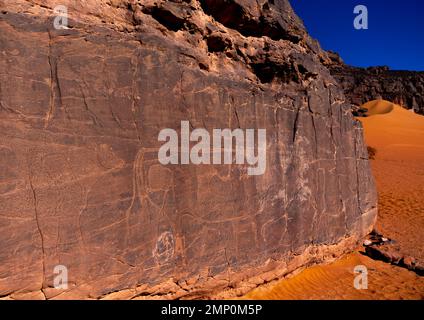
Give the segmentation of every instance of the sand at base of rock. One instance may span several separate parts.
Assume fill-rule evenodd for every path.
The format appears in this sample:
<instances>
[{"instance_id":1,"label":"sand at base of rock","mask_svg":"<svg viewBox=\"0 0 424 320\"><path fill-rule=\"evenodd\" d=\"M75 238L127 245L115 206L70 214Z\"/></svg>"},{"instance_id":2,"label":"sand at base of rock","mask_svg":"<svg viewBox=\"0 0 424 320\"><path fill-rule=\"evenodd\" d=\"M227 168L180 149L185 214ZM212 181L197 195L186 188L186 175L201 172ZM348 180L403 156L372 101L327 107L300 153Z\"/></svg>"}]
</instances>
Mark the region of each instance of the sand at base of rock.
<instances>
[{"instance_id":1,"label":"sand at base of rock","mask_svg":"<svg viewBox=\"0 0 424 320\"><path fill-rule=\"evenodd\" d=\"M279 300L318 299L334 300L339 299L354 300L387 299L424 299L424 277L419 277L414 273L402 268L368 258L359 252L355 252L331 264L314 266L306 269L294 277L261 287L252 291L243 298L248 299L270 299ZM360 290L356 289L354 285L354 278L359 275L354 272L354 268L359 265L364 265L368 270L368 289Z\"/></svg>"}]
</instances>

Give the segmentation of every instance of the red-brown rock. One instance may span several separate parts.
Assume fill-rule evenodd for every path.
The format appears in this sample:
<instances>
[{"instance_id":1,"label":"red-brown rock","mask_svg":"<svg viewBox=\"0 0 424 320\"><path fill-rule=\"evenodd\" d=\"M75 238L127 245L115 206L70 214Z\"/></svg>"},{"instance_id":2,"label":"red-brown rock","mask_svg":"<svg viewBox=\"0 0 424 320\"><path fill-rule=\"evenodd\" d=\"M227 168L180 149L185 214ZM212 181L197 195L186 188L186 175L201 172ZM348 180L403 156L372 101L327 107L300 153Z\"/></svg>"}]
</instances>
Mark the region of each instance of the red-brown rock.
<instances>
[{"instance_id":1,"label":"red-brown rock","mask_svg":"<svg viewBox=\"0 0 424 320\"><path fill-rule=\"evenodd\" d=\"M372 228L376 215L376 194L363 141L361 126L353 119L341 89L320 60L323 51L309 37L287 1L103 1L60 1L69 8L69 29L57 30L53 27L55 1L1 1L0 29L0 296L23 297L72 298L208 297L227 287L238 288L238 295L250 288L249 279L264 274L264 279L273 279L297 267L325 258L324 249L335 254L348 250ZM263 176L248 176L243 165L161 165L158 161L158 133L165 128L179 129L182 120L188 120L193 128L267 129L267 170ZM53 289L55 265L67 266L69 274L69 290ZM222 13L231 8L231 16Z\"/></svg>"}]
</instances>

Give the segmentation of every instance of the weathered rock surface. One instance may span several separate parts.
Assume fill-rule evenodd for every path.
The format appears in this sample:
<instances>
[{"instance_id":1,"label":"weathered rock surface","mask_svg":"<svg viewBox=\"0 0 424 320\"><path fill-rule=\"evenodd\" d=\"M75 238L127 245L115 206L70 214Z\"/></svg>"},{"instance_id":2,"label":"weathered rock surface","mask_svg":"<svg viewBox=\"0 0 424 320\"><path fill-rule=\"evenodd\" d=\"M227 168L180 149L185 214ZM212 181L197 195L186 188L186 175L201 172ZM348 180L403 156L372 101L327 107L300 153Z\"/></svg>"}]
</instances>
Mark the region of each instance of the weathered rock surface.
<instances>
[{"instance_id":1,"label":"weathered rock surface","mask_svg":"<svg viewBox=\"0 0 424 320\"><path fill-rule=\"evenodd\" d=\"M362 68L354 67L346 65L337 54L330 52L329 55L328 66L332 75L334 76L343 88L345 94L349 101L356 106L360 106L366 102L378 99L384 99L402 106L408 109L414 109L415 112L424 115L424 72L390 70L388 67L382 66L378 67Z\"/></svg>"},{"instance_id":2,"label":"weathered rock surface","mask_svg":"<svg viewBox=\"0 0 424 320\"><path fill-rule=\"evenodd\" d=\"M0 8L0 296L15 298L147 298L210 297L224 289L231 295L244 293L256 285L280 276L300 266L321 261L350 249L372 228L376 215L376 195L360 125L353 118L342 91L320 60L323 53L317 43L311 40L286 0L186 1L85 1L83 7L78 1L62 0L61 4L68 6L69 27L60 31L53 28L55 1L2 0ZM244 165L161 165L158 161L158 133L165 128L179 129L181 120L189 120L193 128L267 129L267 170L263 176L248 176ZM69 287L66 291L53 288L54 269L58 264L68 267Z\"/></svg>"},{"instance_id":3,"label":"weathered rock surface","mask_svg":"<svg viewBox=\"0 0 424 320\"><path fill-rule=\"evenodd\" d=\"M365 254L374 259L379 260L401 267L405 268L416 273L422 277L424 274L424 266L420 261L413 257L403 254L401 248L396 241L384 237L374 229L368 236L364 243L365 250Z\"/></svg>"}]
</instances>

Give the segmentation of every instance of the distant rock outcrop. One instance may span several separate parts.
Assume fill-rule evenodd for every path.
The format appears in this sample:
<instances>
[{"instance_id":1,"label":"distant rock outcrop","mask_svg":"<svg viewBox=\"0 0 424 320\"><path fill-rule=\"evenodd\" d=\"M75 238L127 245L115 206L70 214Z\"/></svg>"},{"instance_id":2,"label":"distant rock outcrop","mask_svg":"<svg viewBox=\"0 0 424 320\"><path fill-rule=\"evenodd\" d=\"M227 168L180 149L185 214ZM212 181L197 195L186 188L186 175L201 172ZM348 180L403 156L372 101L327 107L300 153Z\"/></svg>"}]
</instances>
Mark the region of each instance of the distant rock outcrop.
<instances>
[{"instance_id":1,"label":"distant rock outcrop","mask_svg":"<svg viewBox=\"0 0 424 320\"><path fill-rule=\"evenodd\" d=\"M349 101L357 107L369 101L377 99L384 99L402 106L408 109L414 109L415 113L424 114L424 72L404 71L391 70L385 66L381 66L365 68L354 67L344 64L341 58L335 52L329 52L330 59L327 64L331 73L338 81L343 88L345 94Z\"/></svg>"},{"instance_id":2,"label":"distant rock outcrop","mask_svg":"<svg viewBox=\"0 0 424 320\"><path fill-rule=\"evenodd\" d=\"M376 194L361 127L353 118L341 88L320 61L323 51L308 35L287 1L242 0L106 1L60 1L69 10L68 28L59 30L53 28L55 1L2 0L0 14L0 296L15 298L170 298L211 297L226 289L226 295L240 295L260 284L279 277L301 266L326 260L349 250L372 228L376 217ZM183 119L189 121L192 128L267 129L267 168L264 175L248 176L245 165L161 165L158 160L158 133L166 127L178 130ZM54 288L57 265L67 267L69 280L67 289Z\"/></svg>"}]
</instances>

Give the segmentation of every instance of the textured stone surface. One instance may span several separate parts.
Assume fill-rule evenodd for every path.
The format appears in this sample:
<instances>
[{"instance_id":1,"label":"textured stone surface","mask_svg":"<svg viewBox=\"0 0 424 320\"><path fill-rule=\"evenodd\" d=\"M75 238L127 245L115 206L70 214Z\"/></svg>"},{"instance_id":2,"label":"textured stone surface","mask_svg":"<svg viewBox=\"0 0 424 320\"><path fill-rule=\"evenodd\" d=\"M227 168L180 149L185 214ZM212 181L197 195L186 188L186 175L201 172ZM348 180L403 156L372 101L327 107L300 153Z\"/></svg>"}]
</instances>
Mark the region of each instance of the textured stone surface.
<instances>
[{"instance_id":1,"label":"textured stone surface","mask_svg":"<svg viewBox=\"0 0 424 320\"><path fill-rule=\"evenodd\" d=\"M360 126L353 118L342 91L321 62L323 54L318 44L309 38L287 1L94 1L60 1L69 8L69 29L56 31L52 25L54 1L2 1L0 14L0 295L15 298L98 298L103 297L128 298L209 296L226 288L239 289L238 294L296 267L337 255L352 248L372 227L376 216L376 196ZM248 176L243 165L160 165L157 158L159 131L164 128L179 129L181 120L189 120L192 128L265 128L267 132L267 170L263 176ZM59 264L67 266L69 273L69 290L53 289L53 268Z\"/></svg>"},{"instance_id":2,"label":"textured stone surface","mask_svg":"<svg viewBox=\"0 0 424 320\"><path fill-rule=\"evenodd\" d=\"M415 112L424 115L424 72L402 71L391 70L387 67L383 66L379 67L361 68L345 65L337 54L330 52L329 55L330 59L328 65L332 75L336 78L342 87L346 96L350 102L357 106L376 99L382 99L387 100L402 106L408 109L414 109Z\"/></svg>"}]
</instances>

